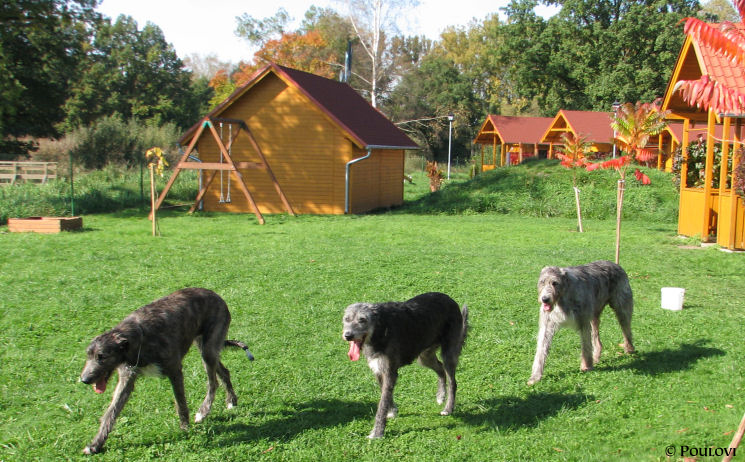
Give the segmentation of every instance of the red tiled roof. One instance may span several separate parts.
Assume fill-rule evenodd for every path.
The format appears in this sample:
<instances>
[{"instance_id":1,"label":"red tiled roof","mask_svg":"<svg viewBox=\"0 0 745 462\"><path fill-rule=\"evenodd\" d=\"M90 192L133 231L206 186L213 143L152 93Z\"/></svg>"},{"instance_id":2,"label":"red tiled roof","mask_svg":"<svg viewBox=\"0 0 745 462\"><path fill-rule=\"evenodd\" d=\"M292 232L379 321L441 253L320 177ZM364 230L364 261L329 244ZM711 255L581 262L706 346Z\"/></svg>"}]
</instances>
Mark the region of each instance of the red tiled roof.
<instances>
[{"instance_id":1,"label":"red tiled roof","mask_svg":"<svg viewBox=\"0 0 745 462\"><path fill-rule=\"evenodd\" d=\"M554 118L548 117L526 117L514 116L488 115L487 118L491 123L501 139L502 143L509 144L521 143L524 144L539 144L543 135L551 123Z\"/></svg>"},{"instance_id":2,"label":"red tiled roof","mask_svg":"<svg viewBox=\"0 0 745 462\"><path fill-rule=\"evenodd\" d=\"M246 84L239 88L222 103L210 112L206 117L215 117L240 97L260 80L272 72L296 87L343 130L354 143L361 147L381 147L411 149L419 149L419 146L380 112L374 108L349 85L312 74L271 63L257 72ZM181 139L182 143L189 138L199 125L195 124Z\"/></svg>"},{"instance_id":3,"label":"red tiled roof","mask_svg":"<svg viewBox=\"0 0 745 462\"><path fill-rule=\"evenodd\" d=\"M614 135L611 125L612 112L575 111L567 110L560 110L559 114L563 116L576 135L582 135L586 137L587 141L598 143L612 143Z\"/></svg>"},{"instance_id":4,"label":"red tiled roof","mask_svg":"<svg viewBox=\"0 0 745 462\"><path fill-rule=\"evenodd\" d=\"M702 75L709 75L710 78L728 87L739 91L745 94L745 70L740 66L732 62L731 60L716 53L714 49L703 43L694 40L693 43L696 50Z\"/></svg>"}]
</instances>

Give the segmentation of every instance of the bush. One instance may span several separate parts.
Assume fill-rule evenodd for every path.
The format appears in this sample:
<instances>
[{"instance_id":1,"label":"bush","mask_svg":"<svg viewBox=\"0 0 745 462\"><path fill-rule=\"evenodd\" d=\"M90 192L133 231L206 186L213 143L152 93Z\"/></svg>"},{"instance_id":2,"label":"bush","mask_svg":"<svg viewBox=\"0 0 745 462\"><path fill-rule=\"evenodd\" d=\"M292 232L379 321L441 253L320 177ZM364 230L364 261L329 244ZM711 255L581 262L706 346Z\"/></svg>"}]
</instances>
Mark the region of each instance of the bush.
<instances>
[{"instance_id":1,"label":"bush","mask_svg":"<svg viewBox=\"0 0 745 462\"><path fill-rule=\"evenodd\" d=\"M706 156L706 143L700 140L689 144L688 151L687 176L686 187L693 188L704 188ZM721 158L722 152L720 144L714 144L714 156L712 186L714 188L719 188L721 167ZM675 182L679 187L680 183L682 158L682 151L680 147L675 152L673 156L673 173L675 177ZM728 172L731 172L732 156L728 156ZM729 174L727 179L728 185L731 180L731 174Z\"/></svg>"},{"instance_id":2,"label":"bush","mask_svg":"<svg viewBox=\"0 0 745 462\"><path fill-rule=\"evenodd\" d=\"M75 161L82 164L85 169L100 169L106 165L113 164L133 167L141 164L144 160L145 151L152 147L157 146L163 149L169 161L175 160L177 153L176 142L180 133L174 123L161 126L157 126L135 119L125 121L118 115L104 117L87 127L79 128L67 136L72 139L70 151Z\"/></svg>"}]
</instances>

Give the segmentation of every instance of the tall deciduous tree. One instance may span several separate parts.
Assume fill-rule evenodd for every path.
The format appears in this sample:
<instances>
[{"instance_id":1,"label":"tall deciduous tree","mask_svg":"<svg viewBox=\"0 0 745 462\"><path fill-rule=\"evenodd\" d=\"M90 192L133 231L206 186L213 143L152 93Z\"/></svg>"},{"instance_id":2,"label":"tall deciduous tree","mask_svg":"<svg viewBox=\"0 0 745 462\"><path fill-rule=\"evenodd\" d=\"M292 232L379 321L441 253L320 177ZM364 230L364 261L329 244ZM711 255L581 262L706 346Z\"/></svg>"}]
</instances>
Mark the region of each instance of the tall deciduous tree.
<instances>
[{"instance_id":1,"label":"tall deciduous tree","mask_svg":"<svg viewBox=\"0 0 745 462\"><path fill-rule=\"evenodd\" d=\"M398 28L397 23L406 12L418 4L418 0L340 0L346 8L346 12L364 52L370 61L370 72L368 76L362 76L358 72L358 76L368 84L371 104L377 107L379 97L382 91L381 85L391 80L389 72L392 66L392 59L388 48L387 37L397 36Z\"/></svg>"},{"instance_id":2,"label":"tall deciduous tree","mask_svg":"<svg viewBox=\"0 0 745 462\"><path fill-rule=\"evenodd\" d=\"M447 115L451 113L455 115L453 153L467 153L472 135L469 128L477 123L476 117L483 116L476 109L478 102L472 90L472 82L462 73L452 61L444 57L431 54L422 58L421 63L409 72L403 75L400 82L383 102L382 109L388 116L421 145L425 147L427 157L443 161L447 156L449 129Z\"/></svg>"},{"instance_id":3,"label":"tall deciduous tree","mask_svg":"<svg viewBox=\"0 0 745 462\"><path fill-rule=\"evenodd\" d=\"M28 143L21 142L16 138L28 135L35 136L53 136L58 134L54 125L65 116L62 108L71 82L77 75L76 68L84 56L84 50L88 42L90 31L98 21L99 16L94 10L97 0L4 0L0 9L0 152L22 155L31 147Z\"/></svg>"},{"instance_id":4,"label":"tall deciduous tree","mask_svg":"<svg viewBox=\"0 0 745 462\"><path fill-rule=\"evenodd\" d=\"M209 98L208 89L202 85L192 86L191 73L185 69L172 46L167 43L159 27L150 22L140 31L136 22L129 16L120 16L113 25L107 20L97 31L85 65L79 70L80 78L73 87L65 106L67 114L63 126L67 130L87 125L103 116L118 114L127 119L149 120L157 125L172 121L182 128L192 124L206 109L206 103Z\"/></svg>"},{"instance_id":5,"label":"tall deciduous tree","mask_svg":"<svg viewBox=\"0 0 745 462\"><path fill-rule=\"evenodd\" d=\"M501 53L511 81L520 95L535 97L543 114L554 114L560 108L607 110L613 101L650 101L662 95L683 40L675 27L682 18L695 14L699 8L697 0L617 0L611 1L591 0L558 0L549 3L560 7L559 13L544 22L533 13L537 0L513 0L505 10L509 16L507 23L506 47Z\"/></svg>"}]
</instances>

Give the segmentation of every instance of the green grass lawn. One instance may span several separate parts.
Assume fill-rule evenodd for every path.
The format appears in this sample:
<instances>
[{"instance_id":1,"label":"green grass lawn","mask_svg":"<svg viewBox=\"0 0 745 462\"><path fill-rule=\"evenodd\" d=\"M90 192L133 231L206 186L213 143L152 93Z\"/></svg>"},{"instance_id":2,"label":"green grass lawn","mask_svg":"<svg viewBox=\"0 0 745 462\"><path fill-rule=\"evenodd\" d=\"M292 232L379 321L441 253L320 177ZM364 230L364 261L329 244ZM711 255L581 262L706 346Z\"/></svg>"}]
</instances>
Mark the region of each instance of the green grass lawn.
<instances>
[{"instance_id":1,"label":"green grass lawn","mask_svg":"<svg viewBox=\"0 0 745 462\"><path fill-rule=\"evenodd\" d=\"M584 234L577 233L575 219L484 215L433 215L397 213L362 216L268 217L266 226L258 226L252 215L188 214L169 210L160 221L161 238L153 238L143 212L84 216L85 231L55 235L0 234L0 287L0 460L47 460L84 459L80 452L91 439L114 388L99 396L78 381L88 342L139 306L179 288L195 285L214 289L226 299L234 317L229 336L246 341L258 359L251 364L240 351L226 350L222 356L233 377L240 406L228 412L221 389L210 417L187 432L180 431L168 380L147 378L140 381L98 460L377 460L665 460L666 446L725 447L744 412L745 379L743 375L743 305L736 294L745 284L745 256L689 246L676 236L674 225L625 220L620 261L630 275L636 303L632 325L638 355L622 355L620 330L610 310L602 317L601 338L606 349L594 372L579 373L579 336L568 329L556 335L543 380L533 387L527 387L537 331L536 277L544 264L569 265L613 257L614 221L586 219ZM396 393L400 416L389 422L384 440L368 441L380 390L364 361L349 362L341 335L341 313L349 302L400 300L431 290L443 291L470 308L471 331L458 368L459 389L454 415L443 418L435 401L436 379L432 372L415 365L402 368ZM204 395L206 379L197 354L190 351L183 366L192 417ZM660 309L660 287L686 287L686 306L680 313Z\"/></svg>"}]
</instances>

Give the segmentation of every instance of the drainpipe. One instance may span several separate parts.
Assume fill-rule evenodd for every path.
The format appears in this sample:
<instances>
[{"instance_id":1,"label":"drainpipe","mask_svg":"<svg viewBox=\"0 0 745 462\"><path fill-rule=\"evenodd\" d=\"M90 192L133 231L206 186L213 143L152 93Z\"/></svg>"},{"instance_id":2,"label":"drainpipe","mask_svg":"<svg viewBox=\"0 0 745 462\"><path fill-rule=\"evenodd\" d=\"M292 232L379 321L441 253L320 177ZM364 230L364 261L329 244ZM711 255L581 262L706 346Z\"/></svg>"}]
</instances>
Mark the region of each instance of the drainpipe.
<instances>
[{"instance_id":1,"label":"drainpipe","mask_svg":"<svg viewBox=\"0 0 745 462\"><path fill-rule=\"evenodd\" d=\"M371 157L372 151L372 146L367 146L367 153L365 156L353 159L346 163L345 189L345 206L344 213L346 214L350 213L349 207L350 191L350 169L351 165Z\"/></svg>"}]
</instances>

